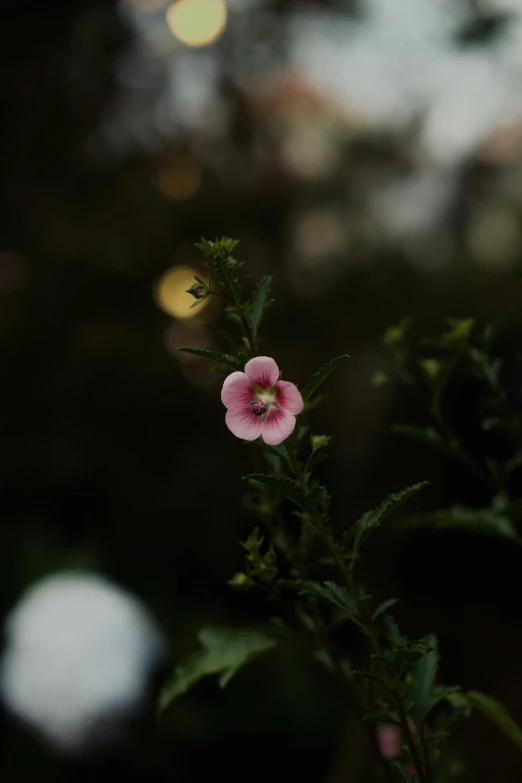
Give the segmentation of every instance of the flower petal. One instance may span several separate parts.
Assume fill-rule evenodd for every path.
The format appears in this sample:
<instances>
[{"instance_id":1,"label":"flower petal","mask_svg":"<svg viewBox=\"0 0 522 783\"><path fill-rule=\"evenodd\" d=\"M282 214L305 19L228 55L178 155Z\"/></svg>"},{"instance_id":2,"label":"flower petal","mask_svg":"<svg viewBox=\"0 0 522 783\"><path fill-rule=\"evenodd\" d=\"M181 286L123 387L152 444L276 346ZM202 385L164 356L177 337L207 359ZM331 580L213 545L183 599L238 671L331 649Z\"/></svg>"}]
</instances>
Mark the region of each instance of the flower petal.
<instances>
[{"instance_id":1,"label":"flower petal","mask_svg":"<svg viewBox=\"0 0 522 783\"><path fill-rule=\"evenodd\" d=\"M246 374L254 384L260 386L263 390L267 390L273 387L277 382L279 375L279 369L274 359L264 356L260 356L254 358L247 362L244 369Z\"/></svg>"},{"instance_id":2,"label":"flower petal","mask_svg":"<svg viewBox=\"0 0 522 783\"><path fill-rule=\"evenodd\" d=\"M233 434L237 437L247 441L255 440L261 433L263 428L263 424L262 417L254 414L248 406L241 409L232 408L227 411L225 418L227 426Z\"/></svg>"},{"instance_id":3,"label":"flower petal","mask_svg":"<svg viewBox=\"0 0 522 783\"><path fill-rule=\"evenodd\" d=\"M380 752L384 758L393 758L399 756L401 749L401 740L399 732L394 728L386 726L379 726L377 730L377 740Z\"/></svg>"},{"instance_id":4,"label":"flower petal","mask_svg":"<svg viewBox=\"0 0 522 783\"><path fill-rule=\"evenodd\" d=\"M221 397L222 402L227 408L242 409L246 407L255 397L252 381L242 372L237 371L230 374L225 380L222 388Z\"/></svg>"},{"instance_id":5,"label":"flower petal","mask_svg":"<svg viewBox=\"0 0 522 783\"><path fill-rule=\"evenodd\" d=\"M294 416L286 412L282 409L271 408L268 413L267 417L263 424L262 431L262 435L264 442L268 445L278 445L288 437L292 432L295 426L296 420Z\"/></svg>"},{"instance_id":6,"label":"flower petal","mask_svg":"<svg viewBox=\"0 0 522 783\"><path fill-rule=\"evenodd\" d=\"M285 411L291 414L296 415L302 412L304 405L301 394L294 383L286 381L278 381L275 386L275 400Z\"/></svg>"}]
</instances>

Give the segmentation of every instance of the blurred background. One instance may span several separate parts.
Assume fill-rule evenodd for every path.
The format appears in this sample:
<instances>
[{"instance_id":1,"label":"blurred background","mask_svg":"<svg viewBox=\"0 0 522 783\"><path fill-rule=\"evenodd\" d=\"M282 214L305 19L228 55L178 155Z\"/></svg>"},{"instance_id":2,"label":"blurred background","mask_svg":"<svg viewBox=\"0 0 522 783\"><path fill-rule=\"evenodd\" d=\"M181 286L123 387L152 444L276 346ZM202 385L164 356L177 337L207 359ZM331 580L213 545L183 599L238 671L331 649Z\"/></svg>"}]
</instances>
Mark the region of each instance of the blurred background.
<instances>
[{"instance_id":1,"label":"blurred background","mask_svg":"<svg viewBox=\"0 0 522 783\"><path fill-rule=\"evenodd\" d=\"M219 376L202 359L175 353L177 345L213 347L206 325L221 321L215 301L191 310L186 289L204 266L193 242L224 234L241 240L237 252L253 278L274 273L276 306L265 321L263 351L275 357L286 378L299 383L329 358L348 351L353 360L328 381L329 403L313 413L314 431L332 433L331 460L319 470L333 492L335 523L340 530L389 491L426 478L433 483L418 507L433 508L457 501L478 505L489 502L486 491L466 470L425 448L389 434L393 420L424 421L422 412L399 385L376 390L369 381L382 366L382 332L408 313L416 336L440 332L447 316L474 317L484 323L511 309L515 314L497 350L507 359L521 350L522 254L522 0L73 0L5 0L2 15L2 67L0 297L2 549L0 611L4 624L3 712L0 717L0 775L3 780L85 781L115 779L198 783L217 771L229 780L349 783L360 779L361 733L329 674L311 661L278 654L248 666L222 693L215 682L204 682L174 705L158 726L154 720L154 691L173 663L195 648L197 628L206 623L242 624L269 619L274 609L260 597L237 594L225 583L244 563L239 542L252 526L240 503L241 475L250 470L249 453L225 428ZM522 721L522 665L521 554L513 544L454 532L392 535L383 530L370 548L379 576L367 575L377 594L399 596L398 617L406 633L439 635L445 682L491 691ZM452 751L468 765L467 781L521 781L522 755L479 717L456 730ZM474 386L464 382L452 388L447 413L457 426L473 404ZM82 638L66 667L57 656L69 626ZM519 401L522 375L514 366L506 381ZM482 447L468 416L464 434L471 449Z\"/></svg>"}]
</instances>

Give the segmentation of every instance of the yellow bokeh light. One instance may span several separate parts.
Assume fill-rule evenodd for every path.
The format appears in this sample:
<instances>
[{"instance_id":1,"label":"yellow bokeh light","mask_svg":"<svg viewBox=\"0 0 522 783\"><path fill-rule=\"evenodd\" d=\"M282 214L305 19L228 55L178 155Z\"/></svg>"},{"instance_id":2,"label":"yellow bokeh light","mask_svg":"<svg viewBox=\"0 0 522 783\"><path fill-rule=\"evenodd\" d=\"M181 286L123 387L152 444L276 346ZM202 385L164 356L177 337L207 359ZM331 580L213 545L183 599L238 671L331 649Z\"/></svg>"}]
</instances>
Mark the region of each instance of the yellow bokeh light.
<instances>
[{"instance_id":1,"label":"yellow bokeh light","mask_svg":"<svg viewBox=\"0 0 522 783\"><path fill-rule=\"evenodd\" d=\"M224 0L177 0L168 8L166 16L169 28L174 36L185 45L195 47L205 46L214 42L224 31L227 19L227 7Z\"/></svg>"},{"instance_id":2,"label":"yellow bokeh light","mask_svg":"<svg viewBox=\"0 0 522 783\"><path fill-rule=\"evenodd\" d=\"M209 297L191 310L190 306L196 301L186 290L194 283L194 274L198 274L198 270L185 266L180 265L166 270L156 283L153 290L155 301L162 310L169 315L182 319L187 319L198 315L209 305Z\"/></svg>"},{"instance_id":3,"label":"yellow bokeh light","mask_svg":"<svg viewBox=\"0 0 522 783\"><path fill-rule=\"evenodd\" d=\"M161 193L168 198L177 201L183 201L188 199L196 193L201 183L201 177L199 169L193 158L186 156L180 156L172 161L168 161L159 168L156 174L156 186Z\"/></svg>"}]
</instances>

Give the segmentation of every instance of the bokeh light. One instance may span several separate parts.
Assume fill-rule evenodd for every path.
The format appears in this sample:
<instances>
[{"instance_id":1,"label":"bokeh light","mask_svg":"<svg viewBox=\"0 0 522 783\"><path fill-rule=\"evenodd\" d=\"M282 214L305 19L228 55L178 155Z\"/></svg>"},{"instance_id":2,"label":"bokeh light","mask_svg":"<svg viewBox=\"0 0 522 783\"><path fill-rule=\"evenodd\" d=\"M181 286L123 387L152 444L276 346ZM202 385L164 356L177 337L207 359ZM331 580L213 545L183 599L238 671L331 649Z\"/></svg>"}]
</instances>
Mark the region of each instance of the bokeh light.
<instances>
[{"instance_id":1,"label":"bokeh light","mask_svg":"<svg viewBox=\"0 0 522 783\"><path fill-rule=\"evenodd\" d=\"M143 606L126 592L95 574L59 573L46 577L29 588L6 621L7 646L0 665L0 695L9 711L27 724L51 746L67 754L78 754L119 737L126 721L140 706L148 689L150 675L163 656L164 643L160 631Z\"/></svg>"},{"instance_id":2,"label":"bokeh light","mask_svg":"<svg viewBox=\"0 0 522 783\"><path fill-rule=\"evenodd\" d=\"M179 41L188 46L197 47L209 45L218 39L225 29L227 18L227 7L224 0L176 0L167 11L167 23L172 33Z\"/></svg>"},{"instance_id":3,"label":"bokeh light","mask_svg":"<svg viewBox=\"0 0 522 783\"><path fill-rule=\"evenodd\" d=\"M187 289L194 283L194 274L201 275L201 271L187 266L179 265L167 270L154 285L153 290L155 301L164 312L176 318L185 319L193 318L201 313L202 309L207 307L209 303L209 298L200 303L197 307L191 308L195 300L190 294L186 293Z\"/></svg>"},{"instance_id":4,"label":"bokeh light","mask_svg":"<svg viewBox=\"0 0 522 783\"><path fill-rule=\"evenodd\" d=\"M186 155L181 155L171 160L170 159L160 165L156 173L155 180L156 187L164 196L174 201L183 201L187 200L195 194L199 188L201 181L200 171L193 157Z\"/></svg>"}]
</instances>

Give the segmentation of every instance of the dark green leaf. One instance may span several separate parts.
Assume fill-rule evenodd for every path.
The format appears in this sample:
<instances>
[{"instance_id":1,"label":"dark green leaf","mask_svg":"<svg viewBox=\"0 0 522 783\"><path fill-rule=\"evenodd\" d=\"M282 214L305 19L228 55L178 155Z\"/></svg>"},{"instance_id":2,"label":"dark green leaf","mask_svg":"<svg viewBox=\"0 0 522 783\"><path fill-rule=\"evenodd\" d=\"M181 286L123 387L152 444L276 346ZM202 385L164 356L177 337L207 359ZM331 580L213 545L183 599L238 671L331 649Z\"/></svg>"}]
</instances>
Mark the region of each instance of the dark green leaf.
<instances>
[{"instance_id":1,"label":"dark green leaf","mask_svg":"<svg viewBox=\"0 0 522 783\"><path fill-rule=\"evenodd\" d=\"M317 389L336 368L341 363L351 357L346 354L338 357L325 364L311 376L300 391L304 401L307 401L310 397Z\"/></svg>"},{"instance_id":2,"label":"dark green leaf","mask_svg":"<svg viewBox=\"0 0 522 783\"><path fill-rule=\"evenodd\" d=\"M351 618L356 618L358 614L358 606L359 602L343 587L332 581L327 581L322 584L318 582L310 580L302 580L298 582L299 590L299 594L313 597L326 602L339 609ZM364 600L369 597L365 597Z\"/></svg>"},{"instance_id":3,"label":"dark green leaf","mask_svg":"<svg viewBox=\"0 0 522 783\"><path fill-rule=\"evenodd\" d=\"M401 635L397 624L393 616L389 614L383 614L381 622L385 629L387 635L393 647L403 647L408 643L407 636Z\"/></svg>"},{"instance_id":4,"label":"dark green leaf","mask_svg":"<svg viewBox=\"0 0 522 783\"><path fill-rule=\"evenodd\" d=\"M437 530L450 529L458 529L510 539L518 539L517 531L511 519L504 513L493 508L474 509L458 505L449 508L412 516L400 524L401 529L433 529Z\"/></svg>"},{"instance_id":5,"label":"dark green leaf","mask_svg":"<svg viewBox=\"0 0 522 783\"><path fill-rule=\"evenodd\" d=\"M410 642L403 646L387 651L382 655L372 655L372 658L385 661L389 669L394 673L396 677L402 677L405 673L411 669L415 662L427 654L430 649L421 640Z\"/></svg>"},{"instance_id":6,"label":"dark green leaf","mask_svg":"<svg viewBox=\"0 0 522 783\"><path fill-rule=\"evenodd\" d=\"M375 620L389 608L397 603L398 599L394 598L389 598L391 599L384 600L375 610L372 615L372 619Z\"/></svg>"},{"instance_id":7,"label":"dark green leaf","mask_svg":"<svg viewBox=\"0 0 522 783\"><path fill-rule=\"evenodd\" d=\"M248 316L249 323L255 335L257 335L259 327L267 310L274 300L269 299L270 288L272 280L272 276L263 276L253 294L251 307Z\"/></svg>"},{"instance_id":8,"label":"dark green leaf","mask_svg":"<svg viewBox=\"0 0 522 783\"><path fill-rule=\"evenodd\" d=\"M381 524L385 518L423 488L429 485L429 482L420 482L405 489L397 493L393 493L386 497L377 508L367 512L343 535L343 549L351 548L351 556L357 556L362 545L372 530Z\"/></svg>"},{"instance_id":9,"label":"dark green leaf","mask_svg":"<svg viewBox=\"0 0 522 783\"><path fill-rule=\"evenodd\" d=\"M203 302L209 296L204 296L198 299L190 305L189 309L191 309L197 306Z\"/></svg>"},{"instance_id":10,"label":"dark green leaf","mask_svg":"<svg viewBox=\"0 0 522 783\"><path fill-rule=\"evenodd\" d=\"M183 352L196 355L208 359L237 371L237 370L242 371L243 367L242 363L231 355L213 351L189 347L182 346L176 349Z\"/></svg>"},{"instance_id":11,"label":"dark green leaf","mask_svg":"<svg viewBox=\"0 0 522 783\"><path fill-rule=\"evenodd\" d=\"M173 673L161 691L158 707L160 714L177 698L186 692L204 677L214 674L220 674L220 687L225 687L235 673L248 662L276 646L276 640L256 629L237 629L208 627L201 630L198 635L201 649L193 654L181 665L176 667Z\"/></svg>"},{"instance_id":12,"label":"dark green leaf","mask_svg":"<svg viewBox=\"0 0 522 783\"><path fill-rule=\"evenodd\" d=\"M324 510L329 502L329 497L325 487L314 486L309 493L305 493L294 480L286 477L280 476L260 474L250 474L243 477L244 480L260 483L277 492L291 501L305 512L312 513L317 510Z\"/></svg>"},{"instance_id":13,"label":"dark green leaf","mask_svg":"<svg viewBox=\"0 0 522 783\"><path fill-rule=\"evenodd\" d=\"M504 705L491 696L478 691L473 690L465 693L466 700L472 708L482 714L496 726L522 751L522 729L511 716Z\"/></svg>"},{"instance_id":14,"label":"dark green leaf","mask_svg":"<svg viewBox=\"0 0 522 783\"><path fill-rule=\"evenodd\" d=\"M405 696L406 710L416 723L421 725L431 710L444 696L436 695L434 691L439 659L436 637L432 634L425 637L424 642L427 648L434 648L414 663L411 669L411 680L408 685Z\"/></svg>"}]
</instances>

